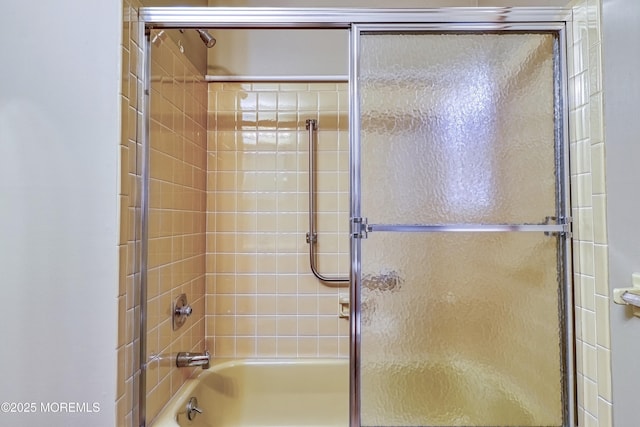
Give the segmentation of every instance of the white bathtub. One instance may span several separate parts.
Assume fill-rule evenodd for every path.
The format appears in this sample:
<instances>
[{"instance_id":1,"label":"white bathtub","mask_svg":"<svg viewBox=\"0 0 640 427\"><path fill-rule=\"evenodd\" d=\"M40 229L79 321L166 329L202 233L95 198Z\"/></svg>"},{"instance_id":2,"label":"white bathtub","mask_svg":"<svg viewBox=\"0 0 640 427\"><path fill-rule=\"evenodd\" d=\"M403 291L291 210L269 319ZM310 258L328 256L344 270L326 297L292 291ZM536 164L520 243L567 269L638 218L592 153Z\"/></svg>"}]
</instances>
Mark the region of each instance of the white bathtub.
<instances>
[{"instance_id":1,"label":"white bathtub","mask_svg":"<svg viewBox=\"0 0 640 427\"><path fill-rule=\"evenodd\" d=\"M349 406L348 359L255 359L229 361L215 364L194 379L188 381L152 423L153 427L188 427L316 426L348 426ZM203 413L196 415L193 421L188 420L186 412L187 403L191 397L196 397Z\"/></svg>"}]
</instances>

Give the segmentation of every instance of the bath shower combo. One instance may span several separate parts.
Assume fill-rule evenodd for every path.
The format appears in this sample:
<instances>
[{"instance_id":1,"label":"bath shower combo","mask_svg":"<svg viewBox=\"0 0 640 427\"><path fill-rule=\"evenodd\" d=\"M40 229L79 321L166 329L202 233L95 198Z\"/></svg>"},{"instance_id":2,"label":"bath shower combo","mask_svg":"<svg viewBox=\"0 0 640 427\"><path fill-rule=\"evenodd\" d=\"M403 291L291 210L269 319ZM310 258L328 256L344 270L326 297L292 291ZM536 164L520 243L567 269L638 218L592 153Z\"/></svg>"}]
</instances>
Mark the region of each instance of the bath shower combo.
<instances>
[{"instance_id":1,"label":"bath shower combo","mask_svg":"<svg viewBox=\"0 0 640 427\"><path fill-rule=\"evenodd\" d=\"M320 286L349 287L349 298L339 303L350 311L335 314L349 319L349 359L276 358L219 360L211 353L178 352L175 366L204 368L178 391L154 421L157 426L301 425L352 426L454 425L459 426L513 425L566 427L576 425L570 207L568 145L567 47L570 43L571 10L560 8L298 9L200 8L141 8L139 17L146 30L195 29L208 49L217 42L205 29L340 29L349 31L349 235L349 275L324 276L317 269L315 134L323 120L307 119L309 199L307 240L311 270ZM174 325L184 323L193 311L181 295L172 306ZM140 385L139 426L145 427L146 386ZM149 161L149 117L145 117L144 157ZM145 380L146 346L142 344L140 379ZM147 37L143 51L148 65L153 38ZM145 332L145 300L141 305L141 331ZM143 231L142 255L148 254ZM142 296L146 285L144 271L141 278ZM143 223L148 203L143 201ZM148 186L148 169L142 183Z\"/></svg>"}]
</instances>

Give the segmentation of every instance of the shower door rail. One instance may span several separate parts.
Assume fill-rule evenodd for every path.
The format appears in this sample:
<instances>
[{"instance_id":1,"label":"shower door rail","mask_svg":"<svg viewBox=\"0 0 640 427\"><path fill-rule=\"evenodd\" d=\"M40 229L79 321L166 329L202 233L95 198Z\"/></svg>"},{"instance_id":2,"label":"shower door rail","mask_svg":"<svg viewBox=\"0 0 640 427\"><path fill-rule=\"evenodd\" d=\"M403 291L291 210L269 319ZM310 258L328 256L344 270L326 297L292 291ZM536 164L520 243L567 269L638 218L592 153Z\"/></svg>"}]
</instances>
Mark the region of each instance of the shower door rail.
<instances>
[{"instance_id":1,"label":"shower door rail","mask_svg":"<svg viewBox=\"0 0 640 427\"><path fill-rule=\"evenodd\" d=\"M539 232L567 234L571 232L571 220L557 224L526 224L522 225L500 224L458 224L436 225L426 225L418 224L414 225L394 224L366 224L366 232L382 231L391 232Z\"/></svg>"}]
</instances>

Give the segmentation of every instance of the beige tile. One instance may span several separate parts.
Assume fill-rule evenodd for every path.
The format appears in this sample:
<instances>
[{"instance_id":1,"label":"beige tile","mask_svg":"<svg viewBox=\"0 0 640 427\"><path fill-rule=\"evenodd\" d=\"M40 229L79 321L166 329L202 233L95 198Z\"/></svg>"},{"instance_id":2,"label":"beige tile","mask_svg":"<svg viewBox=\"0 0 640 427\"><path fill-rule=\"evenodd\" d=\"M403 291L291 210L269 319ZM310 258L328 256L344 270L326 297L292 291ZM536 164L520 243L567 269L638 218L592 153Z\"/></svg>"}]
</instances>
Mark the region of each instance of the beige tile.
<instances>
[{"instance_id":1,"label":"beige tile","mask_svg":"<svg viewBox=\"0 0 640 427\"><path fill-rule=\"evenodd\" d=\"M297 94L292 92L279 92L277 99L277 109L280 111L296 111L298 107L297 102Z\"/></svg>"},{"instance_id":2,"label":"beige tile","mask_svg":"<svg viewBox=\"0 0 640 427\"><path fill-rule=\"evenodd\" d=\"M295 315L291 315L287 316L283 315L278 315L276 319L276 328L278 337L289 336L297 336L298 333L297 318Z\"/></svg>"},{"instance_id":3,"label":"beige tile","mask_svg":"<svg viewBox=\"0 0 640 427\"><path fill-rule=\"evenodd\" d=\"M257 312L257 297L254 295L236 295L236 315L255 315Z\"/></svg>"},{"instance_id":4,"label":"beige tile","mask_svg":"<svg viewBox=\"0 0 640 427\"><path fill-rule=\"evenodd\" d=\"M612 412L612 404L609 402L599 397L598 404L598 427L613 427Z\"/></svg>"},{"instance_id":5,"label":"beige tile","mask_svg":"<svg viewBox=\"0 0 640 427\"><path fill-rule=\"evenodd\" d=\"M349 337L344 335L339 337L338 344L339 345L338 352L338 357L343 358L348 358L350 353L350 343L348 338Z\"/></svg>"},{"instance_id":6,"label":"beige tile","mask_svg":"<svg viewBox=\"0 0 640 427\"><path fill-rule=\"evenodd\" d=\"M581 307L588 310L595 312L596 308L595 297L595 282L592 276L583 275L580 277L581 297Z\"/></svg>"},{"instance_id":7,"label":"beige tile","mask_svg":"<svg viewBox=\"0 0 640 427\"><path fill-rule=\"evenodd\" d=\"M279 85L279 90L282 91L291 91L296 92L303 91L307 91L309 87L308 83L283 83Z\"/></svg>"},{"instance_id":8,"label":"beige tile","mask_svg":"<svg viewBox=\"0 0 640 427\"><path fill-rule=\"evenodd\" d=\"M318 132L317 145L318 151L338 151L340 148L340 132L333 130L323 130Z\"/></svg>"},{"instance_id":9,"label":"beige tile","mask_svg":"<svg viewBox=\"0 0 640 427\"><path fill-rule=\"evenodd\" d=\"M607 246L595 244L594 247L594 263L595 285L595 290L598 295L607 296L609 295L608 277L608 251Z\"/></svg>"},{"instance_id":10,"label":"beige tile","mask_svg":"<svg viewBox=\"0 0 640 427\"><path fill-rule=\"evenodd\" d=\"M257 337L269 337L276 336L277 332L277 320L275 316L257 316L256 333Z\"/></svg>"},{"instance_id":11,"label":"beige tile","mask_svg":"<svg viewBox=\"0 0 640 427\"><path fill-rule=\"evenodd\" d=\"M236 357L252 357L256 356L257 341L255 337L238 337L236 340Z\"/></svg>"},{"instance_id":12,"label":"beige tile","mask_svg":"<svg viewBox=\"0 0 640 427\"><path fill-rule=\"evenodd\" d=\"M339 354L339 339L336 337L318 337L318 357L337 357Z\"/></svg>"},{"instance_id":13,"label":"beige tile","mask_svg":"<svg viewBox=\"0 0 640 427\"><path fill-rule=\"evenodd\" d=\"M582 362L583 366L582 373L585 377L596 383L597 383L598 379L598 358L597 354L596 347L583 343L581 347L582 357Z\"/></svg>"},{"instance_id":14,"label":"beige tile","mask_svg":"<svg viewBox=\"0 0 640 427\"><path fill-rule=\"evenodd\" d=\"M331 91L322 91L318 93L318 111L331 111L333 112L338 111L339 99L338 92L333 90L333 87Z\"/></svg>"},{"instance_id":15,"label":"beige tile","mask_svg":"<svg viewBox=\"0 0 640 427\"><path fill-rule=\"evenodd\" d=\"M337 336L339 333L338 316L318 316L318 332L320 336Z\"/></svg>"},{"instance_id":16,"label":"beige tile","mask_svg":"<svg viewBox=\"0 0 640 427\"><path fill-rule=\"evenodd\" d=\"M273 357L277 355L277 344L278 340L274 337L258 337L256 341L257 342L256 355L260 357Z\"/></svg>"},{"instance_id":17,"label":"beige tile","mask_svg":"<svg viewBox=\"0 0 640 427\"><path fill-rule=\"evenodd\" d=\"M270 275L277 273L277 267L276 254L270 253L262 253L257 255L256 265L257 271L261 276L265 274ZM275 239L267 238L267 241L271 241L271 243L275 243ZM261 244L260 248L264 250L266 245ZM263 242L260 238L258 242ZM275 292L275 283L273 291ZM275 247L275 244L272 245Z\"/></svg>"},{"instance_id":18,"label":"beige tile","mask_svg":"<svg viewBox=\"0 0 640 427\"><path fill-rule=\"evenodd\" d=\"M594 312L587 310L581 310L582 318L582 338L584 342L590 345L595 347L597 343L596 336L596 317Z\"/></svg>"},{"instance_id":19,"label":"beige tile","mask_svg":"<svg viewBox=\"0 0 640 427\"><path fill-rule=\"evenodd\" d=\"M298 340L298 357L317 357L318 353L318 337L299 337Z\"/></svg>"},{"instance_id":20,"label":"beige tile","mask_svg":"<svg viewBox=\"0 0 640 427\"><path fill-rule=\"evenodd\" d=\"M584 381L584 407L586 412L597 417L598 405L597 383L589 379L585 378Z\"/></svg>"},{"instance_id":21,"label":"beige tile","mask_svg":"<svg viewBox=\"0 0 640 427\"><path fill-rule=\"evenodd\" d=\"M216 93L216 107L215 107L217 111L236 111L237 103L236 92L228 91L221 91Z\"/></svg>"},{"instance_id":22,"label":"beige tile","mask_svg":"<svg viewBox=\"0 0 640 427\"><path fill-rule=\"evenodd\" d=\"M242 91L238 93L237 100L237 104L239 109L243 111L253 111L257 110L258 102L258 94L254 92Z\"/></svg>"},{"instance_id":23,"label":"beige tile","mask_svg":"<svg viewBox=\"0 0 640 427\"><path fill-rule=\"evenodd\" d=\"M216 297L216 314L221 315L232 315L236 313L236 306L235 308L236 300L236 296L232 295L218 294Z\"/></svg>"},{"instance_id":24,"label":"beige tile","mask_svg":"<svg viewBox=\"0 0 640 427\"><path fill-rule=\"evenodd\" d=\"M597 349L597 361L598 383L598 393L599 397L609 403L612 402L611 367L611 359L610 352L607 348L599 347Z\"/></svg>"},{"instance_id":25,"label":"beige tile","mask_svg":"<svg viewBox=\"0 0 640 427\"><path fill-rule=\"evenodd\" d=\"M592 186L592 178L591 174L584 174L577 177L578 198L577 202L579 207L587 208L592 206L592 193L593 195Z\"/></svg>"},{"instance_id":26,"label":"beige tile","mask_svg":"<svg viewBox=\"0 0 640 427\"><path fill-rule=\"evenodd\" d=\"M584 275L593 276L594 274L594 246L592 242L579 242L579 272Z\"/></svg>"},{"instance_id":27,"label":"beige tile","mask_svg":"<svg viewBox=\"0 0 640 427\"><path fill-rule=\"evenodd\" d=\"M259 295L256 299L256 307L258 315L273 315L277 313L277 300L276 296L272 295Z\"/></svg>"},{"instance_id":28,"label":"beige tile","mask_svg":"<svg viewBox=\"0 0 640 427\"><path fill-rule=\"evenodd\" d=\"M603 194L593 196L593 219L594 223L593 230L593 241L597 244L606 244L608 240L607 235L606 203L606 196Z\"/></svg>"},{"instance_id":29,"label":"beige tile","mask_svg":"<svg viewBox=\"0 0 640 427\"><path fill-rule=\"evenodd\" d=\"M248 336L255 337L257 330L257 318L254 316L236 316L236 328L235 335L239 337L244 336ZM239 345L239 341L237 344Z\"/></svg>"},{"instance_id":30,"label":"beige tile","mask_svg":"<svg viewBox=\"0 0 640 427\"><path fill-rule=\"evenodd\" d=\"M219 151L216 156L216 167L218 171L233 171L237 170L237 156L235 151Z\"/></svg>"},{"instance_id":31,"label":"beige tile","mask_svg":"<svg viewBox=\"0 0 640 427\"><path fill-rule=\"evenodd\" d=\"M295 182L290 185L290 190L293 192L287 193L278 193L275 197L278 203L278 210L274 212L276 223L278 219L282 219L280 223L287 222L288 227L281 231L297 232L300 225L292 218L298 210L298 206L300 202L300 194L296 192L296 184ZM283 214L290 215L285 219L281 218ZM299 178L294 175L290 175L294 179ZM308 221L305 221L305 225L308 225ZM306 202L307 209L308 209L308 202ZM277 226L272 229L275 230Z\"/></svg>"},{"instance_id":32,"label":"beige tile","mask_svg":"<svg viewBox=\"0 0 640 427\"><path fill-rule=\"evenodd\" d=\"M298 313L297 304L297 297L294 295L279 295L277 301L277 314L282 315L295 315Z\"/></svg>"},{"instance_id":33,"label":"beige tile","mask_svg":"<svg viewBox=\"0 0 640 427\"><path fill-rule=\"evenodd\" d=\"M600 195L604 195L606 190L605 179L605 151L603 142L598 144L592 145L591 149L592 169L592 190L594 194Z\"/></svg>"},{"instance_id":34,"label":"beige tile","mask_svg":"<svg viewBox=\"0 0 640 427\"><path fill-rule=\"evenodd\" d=\"M298 295L298 315L317 315L318 311L318 298L314 295Z\"/></svg>"},{"instance_id":35,"label":"beige tile","mask_svg":"<svg viewBox=\"0 0 640 427\"><path fill-rule=\"evenodd\" d=\"M293 337L278 337L277 342L277 357L298 357L298 350L297 346L298 342L297 338Z\"/></svg>"},{"instance_id":36,"label":"beige tile","mask_svg":"<svg viewBox=\"0 0 640 427\"><path fill-rule=\"evenodd\" d=\"M299 315L297 320L298 322L298 336L310 336L317 337L319 328L317 316Z\"/></svg>"},{"instance_id":37,"label":"beige tile","mask_svg":"<svg viewBox=\"0 0 640 427\"><path fill-rule=\"evenodd\" d=\"M254 274L245 274L243 275L237 275L235 279L236 285L235 291L237 294L255 294L257 291L257 283L258 277ZM243 296L239 295L237 296Z\"/></svg>"},{"instance_id":38,"label":"beige tile","mask_svg":"<svg viewBox=\"0 0 640 427\"><path fill-rule=\"evenodd\" d=\"M278 96L277 92L270 92L262 91L257 94L257 104L258 110L263 111L274 111L278 109Z\"/></svg>"},{"instance_id":39,"label":"beige tile","mask_svg":"<svg viewBox=\"0 0 640 427\"><path fill-rule=\"evenodd\" d=\"M317 93L313 92L298 92L297 97L298 111L317 111L318 107L318 97Z\"/></svg>"},{"instance_id":40,"label":"beige tile","mask_svg":"<svg viewBox=\"0 0 640 427\"><path fill-rule=\"evenodd\" d=\"M215 355L218 357L235 357L236 353L235 349L236 341L236 337L216 337L215 344Z\"/></svg>"}]
</instances>

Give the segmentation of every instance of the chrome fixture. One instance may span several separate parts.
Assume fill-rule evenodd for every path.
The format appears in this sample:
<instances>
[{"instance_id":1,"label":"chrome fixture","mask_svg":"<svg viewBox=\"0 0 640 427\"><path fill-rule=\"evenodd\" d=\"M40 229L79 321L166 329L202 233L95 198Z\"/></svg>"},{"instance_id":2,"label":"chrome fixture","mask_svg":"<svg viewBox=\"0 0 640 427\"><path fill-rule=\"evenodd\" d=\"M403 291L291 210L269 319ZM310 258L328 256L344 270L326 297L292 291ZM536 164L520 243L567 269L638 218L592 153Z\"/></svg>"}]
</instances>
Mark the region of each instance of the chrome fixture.
<instances>
[{"instance_id":1,"label":"chrome fixture","mask_svg":"<svg viewBox=\"0 0 640 427\"><path fill-rule=\"evenodd\" d=\"M203 353L179 352L176 358L176 367L193 367L200 366L204 369L208 369L210 365L210 354L208 350Z\"/></svg>"},{"instance_id":2,"label":"chrome fixture","mask_svg":"<svg viewBox=\"0 0 640 427\"><path fill-rule=\"evenodd\" d=\"M211 48L215 45L217 41L207 30L199 29L195 29L198 33L200 37L200 38L206 46L207 48ZM180 33L184 33L186 31L183 29L179 29ZM151 42L155 42L155 39Z\"/></svg>"},{"instance_id":3,"label":"chrome fixture","mask_svg":"<svg viewBox=\"0 0 640 427\"><path fill-rule=\"evenodd\" d=\"M200 29L196 29L201 39L205 44L207 48L212 48L216 43L217 42L215 38L206 30Z\"/></svg>"},{"instance_id":4,"label":"chrome fixture","mask_svg":"<svg viewBox=\"0 0 640 427\"><path fill-rule=\"evenodd\" d=\"M163 41L166 36L164 29L155 34L151 41L152 44L155 44L158 40Z\"/></svg>"},{"instance_id":5,"label":"chrome fixture","mask_svg":"<svg viewBox=\"0 0 640 427\"><path fill-rule=\"evenodd\" d=\"M349 282L349 277L327 277L318 272L316 266L316 261L315 246L318 238L316 230L315 217L316 209L315 186L315 132L317 129L317 121L314 119L306 119L306 128L308 131L308 137L309 145L308 149L309 155L309 164L308 168L309 178L309 232L306 233L306 241L309 245L309 257L311 270L316 278L327 284L337 286L347 286Z\"/></svg>"},{"instance_id":6,"label":"chrome fixture","mask_svg":"<svg viewBox=\"0 0 640 427\"><path fill-rule=\"evenodd\" d=\"M613 291L613 298L615 304L626 305L631 306L633 315L640 318L640 273L632 273L632 287L620 288L615 288Z\"/></svg>"},{"instance_id":7,"label":"chrome fixture","mask_svg":"<svg viewBox=\"0 0 640 427\"><path fill-rule=\"evenodd\" d=\"M197 414L201 414L204 412L198 406L198 401L196 397L191 397L188 402L186 406L186 411L187 417L190 421L194 420L197 415Z\"/></svg>"},{"instance_id":8,"label":"chrome fixture","mask_svg":"<svg viewBox=\"0 0 640 427\"><path fill-rule=\"evenodd\" d=\"M193 310L189 304L188 305L186 294L183 293L177 297L173 304L172 310L173 330L177 330L185 323L187 318L191 315Z\"/></svg>"}]
</instances>

